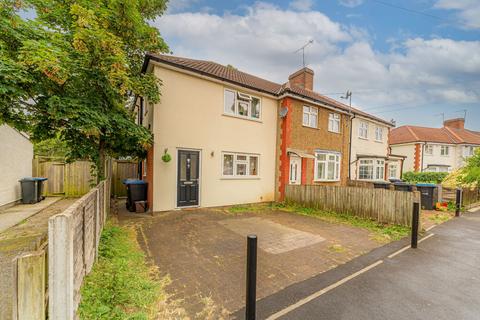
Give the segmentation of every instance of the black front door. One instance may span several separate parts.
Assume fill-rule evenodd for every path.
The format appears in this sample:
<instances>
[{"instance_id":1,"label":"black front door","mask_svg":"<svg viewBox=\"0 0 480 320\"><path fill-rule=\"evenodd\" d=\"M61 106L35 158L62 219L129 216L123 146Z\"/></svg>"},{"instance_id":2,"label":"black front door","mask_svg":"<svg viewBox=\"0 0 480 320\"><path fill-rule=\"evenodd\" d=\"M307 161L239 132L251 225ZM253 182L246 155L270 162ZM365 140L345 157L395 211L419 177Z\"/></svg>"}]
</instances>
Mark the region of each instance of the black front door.
<instances>
[{"instance_id":1,"label":"black front door","mask_svg":"<svg viewBox=\"0 0 480 320\"><path fill-rule=\"evenodd\" d=\"M191 206L195 206L199 204L199 151L183 150L179 150L178 153L177 192L177 207Z\"/></svg>"}]
</instances>

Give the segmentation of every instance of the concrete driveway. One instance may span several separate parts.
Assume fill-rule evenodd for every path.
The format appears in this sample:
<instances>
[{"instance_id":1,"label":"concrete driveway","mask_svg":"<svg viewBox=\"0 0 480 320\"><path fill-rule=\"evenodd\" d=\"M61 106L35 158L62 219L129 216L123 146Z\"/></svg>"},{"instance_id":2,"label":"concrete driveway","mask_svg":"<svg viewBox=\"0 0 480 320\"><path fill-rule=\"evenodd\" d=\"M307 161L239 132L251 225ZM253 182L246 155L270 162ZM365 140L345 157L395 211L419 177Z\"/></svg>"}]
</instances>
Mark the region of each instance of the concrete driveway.
<instances>
[{"instance_id":1,"label":"concrete driveway","mask_svg":"<svg viewBox=\"0 0 480 320\"><path fill-rule=\"evenodd\" d=\"M346 262L381 245L371 237L369 231L341 224L333 224L315 218L279 211L232 214L220 209L197 209L199 210L175 211L158 214L152 217L122 212L118 219L124 224L131 224L136 227L142 247L152 259L162 275L169 275L171 282L167 288L172 300L176 300L187 312L192 319L200 312L212 314L211 319L224 318L244 306L245 294L246 236L252 232L258 236L258 256L257 295L259 299L268 296L293 284L310 278Z\"/></svg>"}]
</instances>

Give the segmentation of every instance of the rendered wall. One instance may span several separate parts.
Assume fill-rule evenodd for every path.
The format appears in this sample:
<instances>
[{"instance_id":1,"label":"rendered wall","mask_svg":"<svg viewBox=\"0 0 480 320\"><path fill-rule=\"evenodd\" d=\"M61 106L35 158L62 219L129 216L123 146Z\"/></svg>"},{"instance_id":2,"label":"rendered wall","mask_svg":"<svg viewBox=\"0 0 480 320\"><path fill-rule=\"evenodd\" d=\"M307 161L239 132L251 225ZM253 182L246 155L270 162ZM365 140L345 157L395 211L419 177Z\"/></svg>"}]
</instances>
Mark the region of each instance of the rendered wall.
<instances>
[{"instance_id":1,"label":"rendered wall","mask_svg":"<svg viewBox=\"0 0 480 320\"><path fill-rule=\"evenodd\" d=\"M21 190L19 180L24 177L28 177L32 176L33 145L28 139L28 138L16 130L6 125L0 125L0 181L2 182L0 185L0 207L14 202L21 199Z\"/></svg>"}]
</instances>

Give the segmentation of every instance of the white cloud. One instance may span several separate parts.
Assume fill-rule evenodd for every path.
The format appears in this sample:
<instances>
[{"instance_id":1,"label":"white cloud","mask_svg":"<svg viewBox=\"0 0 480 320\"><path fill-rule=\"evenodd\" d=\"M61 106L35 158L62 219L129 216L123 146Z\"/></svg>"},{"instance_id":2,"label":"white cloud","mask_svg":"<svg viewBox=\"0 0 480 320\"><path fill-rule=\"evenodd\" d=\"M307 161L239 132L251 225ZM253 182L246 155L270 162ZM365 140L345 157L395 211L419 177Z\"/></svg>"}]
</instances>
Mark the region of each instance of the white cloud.
<instances>
[{"instance_id":1,"label":"white cloud","mask_svg":"<svg viewBox=\"0 0 480 320\"><path fill-rule=\"evenodd\" d=\"M289 7L295 10L302 11L307 11L311 9L313 5L313 0L293 0L289 5Z\"/></svg>"},{"instance_id":2,"label":"white cloud","mask_svg":"<svg viewBox=\"0 0 480 320\"><path fill-rule=\"evenodd\" d=\"M461 22L463 27L467 29L480 29L480 0L440 0L435 3L434 7L440 9L455 10Z\"/></svg>"},{"instance_id":3,"label":"white cloud","mask_svg":"<svg viewBox=\"0 0 480 320\"><path fill-rule=\"evenodd\" d=\"M438 38L434 39L412 38L394 43L394 48L388 52L378 52L372 48L369 35L363 30L343 25L333 21L319 11L302 12L279 8L270 4L259 3L247 8L245 15L226 13L222 15L203 13L186 13L168 14L154 22L176 55L209 60L232 65L243 71L280 83L287 81L289 75L301 67L301 54L292 53L312 38L315 42L306 49L307 64L315 71L315 89L322 93L340 92L349 89L353 91L353 103L367 109L385 105L426 104L449 103L453 105L460 103L480 103L480 94L476 88L480 87L480 41L460 41Z\"/></svg>"},{"instance_id":4,"label":"white cloud","mask_svg":"<svg viewBox=\"0 0 480 320\"><path fill-rule=\"evenodd\" d=\"M362 4L363 4L363 0L339 0L339 3L344 6L346 7L350 7L351 8L356 7Z\"/></svg>"}]
</instances>

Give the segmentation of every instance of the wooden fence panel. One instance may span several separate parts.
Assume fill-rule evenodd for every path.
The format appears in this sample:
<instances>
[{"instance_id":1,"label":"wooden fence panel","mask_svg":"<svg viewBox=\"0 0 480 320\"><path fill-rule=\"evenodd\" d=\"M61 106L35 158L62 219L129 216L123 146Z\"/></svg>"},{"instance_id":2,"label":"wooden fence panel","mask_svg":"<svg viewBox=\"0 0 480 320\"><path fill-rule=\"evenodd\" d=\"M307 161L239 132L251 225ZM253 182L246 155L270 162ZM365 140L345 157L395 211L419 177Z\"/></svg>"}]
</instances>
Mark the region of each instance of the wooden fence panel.
<instances>
[{"instance_id":1,"label":"wooden fence panel","mask_svg":"<svg viewBox=\"0 0 480 320\"><path fill-rule=\"evenodd\" d=\"M133 179L138 178L138 166L137 162L128 160L116 160L111 164L113 165L112 172L112 189L114 197L125 197L127 194L126 188L122 181L125 179Z\"/></svg>"},{"instance_id":2,"label":"wooden fence panel","mask_svg":"<svg viewBox=\"0 0 480 320\"><path fill-rule=\"evenodd\" d=\"M90 272L98 252L99 238L103 228L110 197L110 179L102 182L65 211L49 219L49 273L49 319L75 320L76 311L80 302L80 289L85 275Z\"/></svg>"},{"instance_id":3,"label":"wooden fence panel","mask_svg":"<svg viewBox=\"0 0 480 320\"><path fill-rule=\"evenodd\" d=\"M420 194L417 192L409 192L380 189L376 189L352 187L336 187L312 185L306 185L300 186L290 185L286 187L286 201L294 202L321 210L340 212L348 213L359 217L372 219L384 223L390 223L408 226L411 226L412 211L414 202L420 202Z\"/></svg>"},{"instance_id":4,"label":"wooden fence panel","mask_svg":"<svg viewBox=\"0 0 480 320\"><path fill-rule=\"evenodd\" d=\"M462 191L462 205L468 208L477 205L480 201L480 189L476 188L463 188Z\"/></svg>"}]
</instances>

